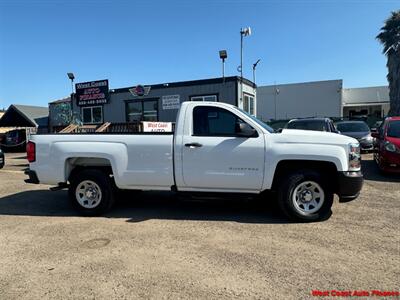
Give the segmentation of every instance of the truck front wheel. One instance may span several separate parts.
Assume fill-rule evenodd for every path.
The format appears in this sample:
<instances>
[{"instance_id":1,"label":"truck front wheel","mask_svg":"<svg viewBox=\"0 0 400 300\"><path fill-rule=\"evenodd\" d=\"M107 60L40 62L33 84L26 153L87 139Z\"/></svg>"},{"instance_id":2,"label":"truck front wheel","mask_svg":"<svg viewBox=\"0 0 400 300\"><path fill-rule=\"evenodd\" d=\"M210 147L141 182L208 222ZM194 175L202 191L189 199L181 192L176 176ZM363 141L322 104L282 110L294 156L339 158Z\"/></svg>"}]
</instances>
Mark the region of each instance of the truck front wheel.
<instances>
[{"instance_id":1,"label":"truck front wheel","mask_svg":"<svg viewBox=\"0 0 400 300\"><path fill-rule=\"evenodd\" d=\"M304 222L311 221L317 221L327 219L331 214L331 209L333 202L333 192L329 189L328 185L318 172L310 170L304 170L302 171L297 171L287 174L280 185L278 193L278 199L280 207L286 216L292 220Z\"/></svg>"},{"instance_id":2,"label":"truck front wheel","mask_svg":"<svg viewBox=\"0 0 400 300\"><path fill-rule=\"evenodd\" d=\"M78 173L70 180L69 195L70 200L75 209L84 215L90 216L94 216L102 214L109 210L112 206L114 202L113 191L113 186L110 177L104 171L93 169L86 169L88 170L83 170Z\"/></svg>"}]
</instances>

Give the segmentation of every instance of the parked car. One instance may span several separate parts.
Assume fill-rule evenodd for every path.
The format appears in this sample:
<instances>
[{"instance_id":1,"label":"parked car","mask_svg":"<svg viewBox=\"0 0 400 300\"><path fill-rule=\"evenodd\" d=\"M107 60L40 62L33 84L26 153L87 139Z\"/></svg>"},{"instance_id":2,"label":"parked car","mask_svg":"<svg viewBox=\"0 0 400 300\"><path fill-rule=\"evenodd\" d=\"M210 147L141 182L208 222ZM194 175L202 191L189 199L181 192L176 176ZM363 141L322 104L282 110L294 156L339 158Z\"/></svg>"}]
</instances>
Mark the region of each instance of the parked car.
<instances>
[{"instance_id":1,"label":"parked car","mask_svg":"<svg viewBox=\"0 0 400 300\"><path fill-rule=\"evenodd\" d=\"M368 115L353 115L348 118L351 120L355 120L362 121L366 122L368 119Z\"/></svg>"},{"instance_id":2,"label":"parked car","mask_svg":"<svg viewBox=\"0 0 400 300\"><path fill-rule=\"evenodd\" d=\"M382 124L379 128L377 132L373 132L372 135L375 139L375 149L376 151L374 155L375 160L379 167L383 172L395 172L400 173L400 117L388 117Z\"/></svg>"},{"instance_id":3,"label":"parked car","mask_svg":"<svg viewBox=\"0 0 400 300\"><path fill-rule=\"evenodd\" d=\"M158 132L123 134L65 134L33 135L27 145L27 158L30 164L27 182L57 185L56 189L68 188L70 199L75 208L86 215L99 215L110 209L114 201L114 188L138 190L167 190L182 193L192 193L215 196L219 193L232 193L244 195L265 195L264 191L276 191L280 207L289 218L298 221L309 221L322 220L330 215L334 192L338 195L341 203L357 198L363 184L359 143L355 139L333 133L285 129L280 133L274 133L273 129L261 121L232 105L216 102L187 102L182 104L178 114L175 132Z\"/></svg>"},{"instance_id":4,"label":"parked car","mask_svg":"<svg viewBox=\"0 0 400 300\"><path fill-rule=\"evenodd\" d=\"M371 132L376 131L377 131L380 126L382 125L383 121L376 121L371 127Z\"/></svg>"},{"instance_id":5,"label":"parked car","mask_svg":"<svg viewBox=\"0 0 400 300\"><path fill-rule=\"evenodd\" d=\"M371 132L368 126L365 122L361 121L342 121L337 123L336 124L336 128L341 134L352 137L358 140L360 144L362 151L373 151L374 147L373 142L373 137L371 136Z\"/></svg>"},{"instance_id":6,"label":"parked car","mask_svg":"<svg viewBox=\"0 0 400 300\"><path fill-rule=\"evenodd\" d=\"M4 167L5 163L5 158L4 154L0 148L0 169Z\"/></svg>"},{"instance_id":7,"label":"parked car","mask_svg":"<svg viewBox=\"0 0 400 300\"><path fill-rule=\"evenodd\" d=\"M15 129L7 132L6 132L5 136L3 149L7 151L25 151L26 147L26 130L24 129Z\"/></svg>"},{"instance_id":8,"label":"parked car","mask_svg":"<svg viewBox=\"0 0 400 300\"><path fill-rule=\"evenodd\" d=\"M337 129L335 127L332 120L328 118L303 118L301 119L293 119L288 122L285 127L285 128L290 129L298 129L305 130L322 131L329 132L338 133Z\"/></svg>"}]
</instances>

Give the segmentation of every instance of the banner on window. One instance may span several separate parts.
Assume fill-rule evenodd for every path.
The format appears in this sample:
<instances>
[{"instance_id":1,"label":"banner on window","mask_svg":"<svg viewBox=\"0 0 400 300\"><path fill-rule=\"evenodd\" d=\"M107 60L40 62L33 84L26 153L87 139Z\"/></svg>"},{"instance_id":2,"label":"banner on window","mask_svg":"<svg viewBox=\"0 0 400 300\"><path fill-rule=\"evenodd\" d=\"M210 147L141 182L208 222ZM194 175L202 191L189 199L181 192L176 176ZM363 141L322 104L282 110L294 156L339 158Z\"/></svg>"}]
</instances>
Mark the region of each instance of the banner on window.
<instances>
[{"instance_id":1,"label":"banner on window","mask_svg":"<svg viewBox=\"0 0 400 300\"><path fill-rule=\"evenodd\" d=\"M162 96L162 106L163 110L174 109L179 109L180 105L180 95L164 95L166 96Z\"/></svg>"}]
</instances>

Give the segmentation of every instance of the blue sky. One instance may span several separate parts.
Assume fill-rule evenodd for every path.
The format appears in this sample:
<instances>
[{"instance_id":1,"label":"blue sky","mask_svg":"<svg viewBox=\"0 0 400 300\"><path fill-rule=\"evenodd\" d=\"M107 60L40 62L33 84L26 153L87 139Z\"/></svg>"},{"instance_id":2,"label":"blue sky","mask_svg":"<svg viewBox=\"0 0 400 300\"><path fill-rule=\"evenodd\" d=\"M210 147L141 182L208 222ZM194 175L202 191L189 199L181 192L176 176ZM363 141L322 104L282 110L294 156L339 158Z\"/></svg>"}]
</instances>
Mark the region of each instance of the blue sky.
<instances>
[{"instance_id":1,"label":"blue sky","mask_svg":"<svg viewBox=\"0 0 400 300\"><path fill-rule=\"evenodd\" d=\"M167 1L70 0L66 1L48 0L0 0L0 107L8 107L10 103L42 105L69 94L71 89L66 73L73 71L78 82L109 78L111 89L139 84L150 84L216 77L222 76L218 50L227 49L226 75L238 75L236 70L240 60L240 27L251 26L253 34L245 39L244 58L244 75L251 79L251 64L260 58L257 74L257 85L336 79L344 79L344 87L386 85L386 60L375 37L391 11L400 8L400 1L311 1L212 0L198 1L183 0Z\"/></svg>"}]
</instances>

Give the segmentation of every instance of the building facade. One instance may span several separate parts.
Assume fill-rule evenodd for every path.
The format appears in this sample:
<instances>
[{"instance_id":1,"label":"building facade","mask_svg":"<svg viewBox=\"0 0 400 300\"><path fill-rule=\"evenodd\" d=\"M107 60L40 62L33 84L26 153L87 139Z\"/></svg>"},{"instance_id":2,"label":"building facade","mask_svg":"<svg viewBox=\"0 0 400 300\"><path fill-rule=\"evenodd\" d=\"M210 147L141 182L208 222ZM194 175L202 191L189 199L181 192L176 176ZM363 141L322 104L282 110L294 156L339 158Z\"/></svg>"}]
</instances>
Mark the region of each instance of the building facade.
<instances>
[{"instance_id":1,"label":"building facade","mask_svg":"<svg viewBox=\"0 0 400 300\"><path fill-rule=\"evenodd\" d=\"M321 81L301 83L273 85L267 86L261 86L257 88L257 117L262 120L284 120L294 118L319 117L346 118L357 116L372 116L378 118L384 117L387 113L389 109L389 90L387 86L383 86L359 88L343 88L343 80L328 80L326 81Z\"/></svg>"},{"instance_id":2,"label":"building facade","mask_svg":"<svg viewBox=\"0 0 400 300\"><path fill-rule=\"evenodd\" d=\"M233 77L218 78L178 82L148 85L140 85L123 88L110 89L107 102L99 105L79 105L77 99L71 102L70 98L62 99L49 103L50 119L50 125L52 129L68 125L72 119L79 119L82 124L101 124L106 122L117 123L147 121L152 121L175 122L176 116L181 103L185 101L210 101L223 102L238 106L242 108L251 114L255 115L257 107L256 100L256 87L254 83L244 78L242 85L240 77L232 76ZM241 89L243 97L239 97Z\"/></svg>"},{"instance_id":3,"label":"building facade","mask_svg":"<svg viewBox=\"0 0 400 300\"><path fill-rule=\"evenodd\" d=\"M379 117L386 116L389 111L390 107L389 89L388 86L378 86L374 87L348 88L342 90L342 102L343 116L350 117L356 115L363 115Z\"/></svg>"}]
</instances>

